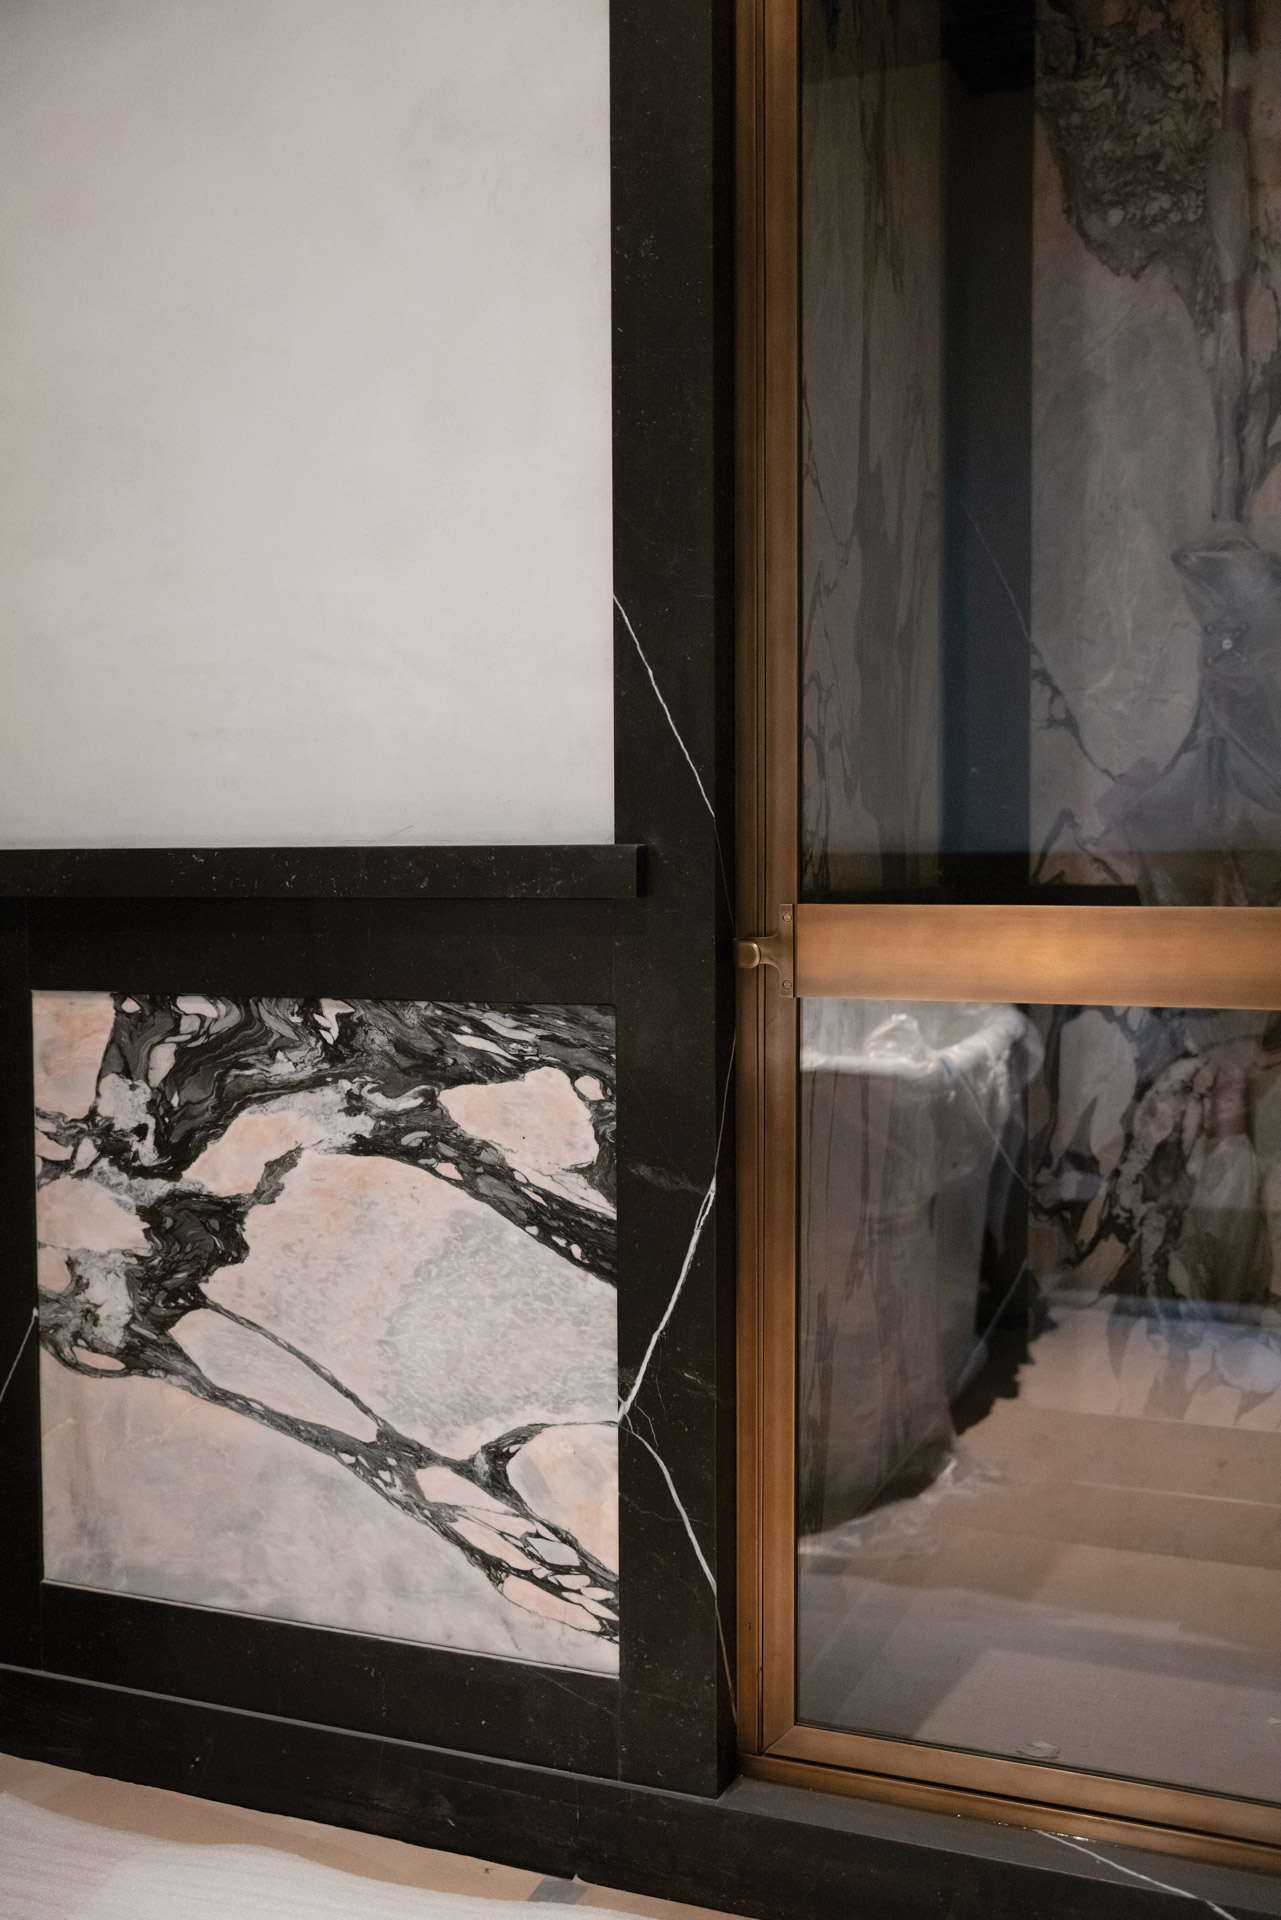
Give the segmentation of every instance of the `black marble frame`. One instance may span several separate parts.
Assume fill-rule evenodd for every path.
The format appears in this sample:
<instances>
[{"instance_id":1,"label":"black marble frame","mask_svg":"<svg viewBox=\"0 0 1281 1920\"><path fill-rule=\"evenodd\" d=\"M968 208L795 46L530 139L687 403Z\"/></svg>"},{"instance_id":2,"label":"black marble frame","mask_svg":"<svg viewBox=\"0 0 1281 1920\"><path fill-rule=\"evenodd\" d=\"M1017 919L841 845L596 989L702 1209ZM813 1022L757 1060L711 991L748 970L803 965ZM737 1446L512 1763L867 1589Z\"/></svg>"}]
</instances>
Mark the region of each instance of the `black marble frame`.
<instances>
[{"instance_id":1,"label":"black marble frame","mask_svg":"<svg viewBox=\"0 0 1281 1920\"><path fill-rule=\"evenodd\" d=\"M31 1339L0 1416L4 1469L15 1477L6 1508L18 1517L0 1574L0 1649L6 1659L64 1674L414 1740L486 1748L505 1757L596 1772L615 1770L619 1687L610 1677L124 1595L42 1582L39 1503L29 1497L40 1475L36 1340ZM614 1004L615 941L612 904L594 901L452 902L209 898L175 901L127 897L5 903L4 1056L0 1092L7 1114L30 1110L30 992L81 987L313 996ZM26 1136L13 1126L2 1140L9 1273L27 1283L4 1288L4 1315L17 1315L15 1346L31 1309L35 1246Z\"/></svg>"},{"instance_id":2,"label":"black marble frame","mask_svg":"<svg viewBox=\"0 0 1281 1920\"><path fill-rule=\"evenodd\" d=\"M272 899L418 898L447 899L630 899L643 884L643 846L616 843L605 845L125 849L0 849L0 897L43 899L98 897Z\"/></svg>"},{"instance_id":3,"label":"black marble frame","mask_svg":"<svg viewBox=\"0 0 1281 1920\"><path fill-rule=\"evenodd\" d=\"M34 1286L34 1199L25 1114L31 1110L30 990L79 987L614 1004L618 1018L620 1387L626 1392L674 1290L716 1164L731 1063L733 994L728 955L733 816L732 271L733 15L726 0L611 0L615 591L627 618L615 620L616 848L35 851L0 856L0 1100L9 1119L0 1134L0 1217L7 1223L0 1300L0 1381L19 1355L0 1413L0 1507L9 1517L11 1547L0 1572L0 1710L39 1674L91 1682L83 1745L60 1738L47 1757L81 1765L107 1737L123 1774L147 1775L140 1709L146 1696L210 1702L219 1712L220 1740L250 1758L266 1717L501 1758L713 1796L733 1772L734 1738L721 1631L732 1663L734 1598L732 1134L721 1142L720 1191L620 1447L622 1669L619 1680L162 1603L42 1585ZM386 1791L394 1800L414 1789L389 1750ZM169 1784L189 1788L199 1776L200 1759L165 1770ZM316 1817L368 1820L356 1807L346 1815L318 1794ZM687 1519L720 1590L715 1597L686 1532Z\"/></svg>"}]
</instances>

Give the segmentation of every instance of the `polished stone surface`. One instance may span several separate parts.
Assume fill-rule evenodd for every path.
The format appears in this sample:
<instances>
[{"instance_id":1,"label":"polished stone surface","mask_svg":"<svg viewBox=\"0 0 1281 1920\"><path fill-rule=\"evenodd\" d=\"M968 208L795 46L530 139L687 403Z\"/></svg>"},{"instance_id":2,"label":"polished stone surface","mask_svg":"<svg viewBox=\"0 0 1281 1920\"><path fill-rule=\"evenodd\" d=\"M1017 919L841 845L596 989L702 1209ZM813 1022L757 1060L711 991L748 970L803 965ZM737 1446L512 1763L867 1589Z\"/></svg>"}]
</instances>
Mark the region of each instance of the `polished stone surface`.
<instances>
[{"instance_id":1,"label":"polished stone surface","mask_svg":"<svg viewBox=\"0 0 1281 1920\"><path fill-rule=\"evenodd\" d=\"M312 1916L334 1905L349 1920L486 1920L509 1920L514 1902L534 1902L563 1920L569 1907L644 1916L644 1920L703 1920L709 1909L567 1878L321 1822L265 1812L0 1754L0 1798L11 1842L0 1864L0 1908L36 1920L87 1920L105 1890L123 1908L130 1894L157 1897L155 1885L128 1885L131 1867L151 1865L158 1847L166 1850L176 1879L187 1869L187 1885L164 1889L172 1905L185 1906L184 1895L200 1882L197 1899L220 1914L250 1906ZM219 1859L250 1869L239 1888L215 1874ZM328 1879L292 1877L305 1864L327 1872Z\"/></svg>"},{"instance_id":2,"label":"polished stone surface","mask_svg":"<svg viewBox=\"0 0 1281 1920\"><path fill-rule=\"evenodd\" d=\"M613 1168L613 1016L608 1009L42 992L34 997L46 1577L57 1581L559 1664L616 1671L617 1492Z\"/></svg>"}]
</instances>

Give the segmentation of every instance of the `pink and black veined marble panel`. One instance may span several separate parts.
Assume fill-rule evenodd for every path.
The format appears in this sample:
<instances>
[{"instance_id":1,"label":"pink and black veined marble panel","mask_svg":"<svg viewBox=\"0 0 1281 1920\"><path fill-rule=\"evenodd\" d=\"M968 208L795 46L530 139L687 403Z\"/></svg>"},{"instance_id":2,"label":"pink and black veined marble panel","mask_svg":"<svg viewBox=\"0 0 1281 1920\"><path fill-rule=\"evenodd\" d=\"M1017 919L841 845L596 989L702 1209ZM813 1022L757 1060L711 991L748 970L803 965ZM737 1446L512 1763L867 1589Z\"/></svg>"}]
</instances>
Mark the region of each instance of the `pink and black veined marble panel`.
<instances>
[{"instance_id":1,"label":"pink and black veined marble panel","mask_svg":"<svg viewBox=\"0 0 1281 1920\"><path fill-rule=\"evenodd\" d=\"M33 995L46 1578L60 1582L605 1672L617 1670L617 1531L613 1009L59 991Z\"/></svg>"}]
</instances>

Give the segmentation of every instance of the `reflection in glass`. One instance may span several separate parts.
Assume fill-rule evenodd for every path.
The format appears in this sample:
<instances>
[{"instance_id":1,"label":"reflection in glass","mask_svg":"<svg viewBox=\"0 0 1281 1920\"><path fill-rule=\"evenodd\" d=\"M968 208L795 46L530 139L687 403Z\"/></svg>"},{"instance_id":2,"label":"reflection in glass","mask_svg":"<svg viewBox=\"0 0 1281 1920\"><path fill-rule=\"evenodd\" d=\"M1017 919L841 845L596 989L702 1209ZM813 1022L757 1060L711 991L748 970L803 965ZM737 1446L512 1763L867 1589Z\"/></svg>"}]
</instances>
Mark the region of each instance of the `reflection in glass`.
<instances>
[{"instance_id":1,"label":"reflection in glass","mask_svg":"<svg viewBox=\"0 0 1281 1920\"><path fill-rule=\"evenodd\" d=\"M1281 139L1281 0L1162 0L1151 6L1048 0L972 15L965 0L802 0L802 618L804 882L810 896L905 890L997 897L1069 887L1154 904L1281 903Z\"/></svg>"},{"instance_id":2,"label":"reflection in glass","mask_svg":"<svg viewBox=\"0 0 1281 1920\"><path fill-rule=\"evenodd\" d=\"M803 740L807 882L821 891L934 885L940 832L941 563L942 103L937 20L928 6L844 8L803 3L802 230L803 262L802 514Z\"/></svg>"},{"instance_id":3,"label":"reflection in glass","mask_svg":"<svg viewBox=\"0 0 1281 1920\"><path fill-rule=\"evenodd\" d=\"M1035 314L1033 639L1043 666L1033 711L1033 845L1045 854L1044 877L1120 875L1155 903L1258 903L1276 900L1281 873L1281 506L1273 435L1281 415L1278 315L1281 310L1281 154L1274 126L1281 99L1281 8L1270 0L1206 7L1197 0L1166 0L1156 9L1046 5L1040 14L1034 247Z\"/></svg>"},{"instance_id":4,"label":"reflection in glass","mask_svg":"<svg viewBox=\"0 0 1281 1920\"><path fill-rule=\"evenodd\" d=\"M798 1380L798 1718L810 1723L1270 1800L1281 1777L1281 1017L1263 1013L1128 1008L919 1005L830 1001L803 1003L800 1360Z\"/></svg>"}]
</instances>

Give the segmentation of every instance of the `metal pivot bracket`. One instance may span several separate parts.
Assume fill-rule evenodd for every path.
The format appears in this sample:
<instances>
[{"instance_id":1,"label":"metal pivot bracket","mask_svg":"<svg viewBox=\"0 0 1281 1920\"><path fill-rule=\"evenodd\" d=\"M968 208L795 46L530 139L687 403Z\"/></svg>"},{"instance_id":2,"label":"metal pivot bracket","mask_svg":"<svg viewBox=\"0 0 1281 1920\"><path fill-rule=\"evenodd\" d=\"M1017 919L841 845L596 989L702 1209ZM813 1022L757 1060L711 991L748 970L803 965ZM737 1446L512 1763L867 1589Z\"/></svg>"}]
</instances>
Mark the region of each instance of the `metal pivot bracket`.
<instances>
[{"instance_id":1,"label":"metal pivot bracket","mask_svg":"<svg viewBox=\"0 0 1281 1920\"><path fill-rule=\"evenodd\" d=\"M737 940L734 944L735 963L739 969L750 970L765 966L773 967L778 973L780 998L794 998L794 907L789 903L780 906L778 913L779 929L776 933Z\"/></svg>"}]
</instances>

